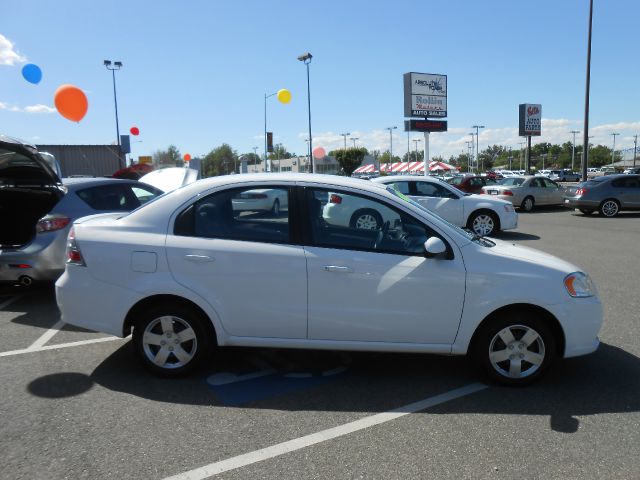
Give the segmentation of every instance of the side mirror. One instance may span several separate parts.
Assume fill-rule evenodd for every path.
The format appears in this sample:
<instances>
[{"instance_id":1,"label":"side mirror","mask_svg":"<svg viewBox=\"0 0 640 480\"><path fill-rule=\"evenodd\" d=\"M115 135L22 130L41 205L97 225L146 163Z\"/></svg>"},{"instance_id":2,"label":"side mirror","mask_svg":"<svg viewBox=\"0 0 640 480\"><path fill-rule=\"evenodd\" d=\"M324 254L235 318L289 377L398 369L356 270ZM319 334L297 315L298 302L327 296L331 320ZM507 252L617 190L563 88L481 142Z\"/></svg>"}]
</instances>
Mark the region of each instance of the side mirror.
<instances>
[{"instance_id":1,"label":"side mirror","mask_svg":"<svg viewBox=\"0 0 640 480\"><path fill-rule=\"evenodd\" d=\"M445 244L440 238L436 237L430 237L424 242L425 256L427 258L433 258L446 253L447 249Z\"/></svg>"}]
</instances>

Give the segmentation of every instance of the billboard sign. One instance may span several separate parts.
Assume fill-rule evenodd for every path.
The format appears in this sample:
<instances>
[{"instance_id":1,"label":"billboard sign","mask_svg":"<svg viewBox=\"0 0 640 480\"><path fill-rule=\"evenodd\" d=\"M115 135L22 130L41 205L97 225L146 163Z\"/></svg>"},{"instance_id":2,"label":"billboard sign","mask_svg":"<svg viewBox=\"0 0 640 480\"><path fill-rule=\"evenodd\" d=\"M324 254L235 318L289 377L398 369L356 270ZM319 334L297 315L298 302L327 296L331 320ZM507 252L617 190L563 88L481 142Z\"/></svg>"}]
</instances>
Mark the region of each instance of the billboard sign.
<instances>
[{"instance_id":1,"label":"billboard sign","mask_svg":"<svg viewBox=\"0 0 640 480\"><path fill-rule=\"evenodd\" d=\"M422 132L447 132L448 123L447 121L439 120L417 120L411 119L413 120L405 120L405 131Z\"/></svg>"},{"instance_id":2,"label":"billboard sign","mask_svg":"<svg viewBox=\"0 0 640 480\"><path fill-rule=\"evenodd\" d=\"M541 136L541 104L519 104L519 136Z\"/></svg>"},{"instance_id":3,"label":"billboard sign","mask_svg":"<svg viewBox=\"0 0 640 480\"><path fill-rule=\"evenodd\" d=\"M410 72L404 74L403 78L404 82L404 109L405 117L440 117L442 118L447 116L447 75Z\"/></svg>"}]
</instances>

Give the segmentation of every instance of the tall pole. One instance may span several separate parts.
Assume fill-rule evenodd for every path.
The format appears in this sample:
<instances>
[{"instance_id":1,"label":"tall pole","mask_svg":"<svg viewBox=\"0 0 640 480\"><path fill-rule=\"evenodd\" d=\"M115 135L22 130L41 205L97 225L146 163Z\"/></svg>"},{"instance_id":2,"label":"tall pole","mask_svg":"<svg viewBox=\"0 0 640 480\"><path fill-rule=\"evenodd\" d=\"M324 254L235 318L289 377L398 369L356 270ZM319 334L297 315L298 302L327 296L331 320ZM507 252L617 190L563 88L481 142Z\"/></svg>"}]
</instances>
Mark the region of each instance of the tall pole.
<instances>
[{"instance_id":1,"label":"tall pole","mask_svg":"<svg viewBox=\"0 0 640 480\"><path fill-rule=\"evenodd\" d=\"M479 164L479 129L483 129L486 127L479 125L475 125L471 127L476 129L476 164L480 165ZM484 170L484 166L482 164L481 170Z\"/></svg>"},{"instance_id":2,"label":"tall pole","mask_svg":"<svg viewBox=\"0 0 640 480\"><path fill-rule=\"evenodd\" d=\"M429 159L429 138L430 132L424 132L424 156L423 160L424 170L424 176L427 176L429 172L428 173Z\"/></svg>"},{"instance_id":3,"label":"tall pole","mask_svg":"<svg viewBox=\"0 0 640 480\"><path fill-rule=\"evenodd\" d=\"M581 169L582 171L582 181L587 181L588 155L588 149L589 107L590 85L590 73L591 51L592 27L593 4L593 0L590 0L589 15L588 40L587 55L586 83L585 98L584 130L583 137L583 152Z\"/></svg>"},{"instance_id":4,"label":"tall pole","mask_svg":"<svg viewBox=\"0 0 640 480\"><path fill-rule=\"evenodd\" d=\"M531 174L531 136L527 136L527 144L525 160L525 166L526 174L529 175Z\"/></svg>"},{"instance_id":5,"label":"tall pole","mask_svg":"<svg viewBox=\"0 0 640 480\"><path fill-rule=\"evenodd\" d=\"M471 169L472 173L475 173L475 169L477 168L477 161L475 147L476 144L474 140L474 136L476 135L473 131L468 134L471 135L472 139L471 140L472 152L471 165ZM475 165L474 167L474 163L475 161Z\"/></svg>"},{"instance_id":6,"label":"tall pole","mask_svg":"<svg viewBox=\"0 0 640 480\"><path fill-rule=\"evenodd\" d=\"M343 136L344 142L344 149L346 150L347 146L346 148L347 136L351 135L349 134L351 133L342 133L339 135Z\"/></svg>"},{"instance_id":7,"label":"tall pole","mask_svg":"<svg viewBox=\"0 0 640 480\"><path fill-rule=\"evenodd\" d=\"M106 68L112 72L114 99L115 108L116 130L117 135L118 155L119 164L122 168L121 157L122 153L121 148L121 143L119 131L119 123L118 112L117 97L116 88L115 71L120 69L123 65L121 61L117 61L113 62L109 60L104 60L104 64ZM113 67L111 66L113 63Z\"/></svg>"},{"instance_id":8,"label":"tall pole","mask_svg":"<svg viewBox=\"0 0 640 480\"><path fill-rule=\"evenodd\" d=\"M388 127L385 129L389 130L390 136L390 162L393 163L393 142L392 131L395 129L397 129L397 126L392 126L394 127Z\"/></svg>"},{"instance_id":9,"label":"tall pole","mask_svg":"<svg viewBox=\"0 0 640 480\"><path fill-rule=\"evenodd\" d=\"M309 60L305 61L307 73L308 98L308 123L309 145L310 172L310 173L314 173L313 159L312 150L313 152L312 143L311 122L310 99L310 84L309 65L311 60L311 56L309 54Z\"/></svg>"},{"instance_id":10,"label":"tall pole","mask_svg":"<svg viewBox=\"0 0 640 480\"><path fill-rule=\"evenodd\" d=\"M422 141L421 139L414 139L413 142L414 142L415 150L415 161L418 161L418 154L417 156L418 149L417 147L418 143Z\"/></svg>"},{"instance_id":11,"label":"tall pole","mask_svg":"<svg viewBox=\"0 0 640 480\"><path fill-rule=\"evenodd\" d=\"M356 141L360 139L357 137L352 138L351 139L353 142L353 148L356 148Z\"/></svg>"},{"instance_id":12,"label":"tall pole","mask_svg":"<svg viewBox=\"0 0 640 480\"><path fill-rule=\"evenodd\" d=\"M572 161L571 166L572 173L574 172L575 152L575 148L576 134L580 133L578 132L580 131L573 130L569 132L573 134L572 157Z\"/></svg>"},{"instance_id":13,"label":"tall pole","mask_svg":"<svg viewBox=\"0 0 640 480\"><path fill-rule=\"evenodd\" d=\"M519 170L523 170L522 169L523 151L526 144L526 142L518 142L520 146L519 165Z\"/></svg>"},{"instance_id":14,"label":"tall pole","mask_svg":"<svg viewBox=\"0 0 640 480\"><path fill-rule=\"evenodd\" d=\"M637 144L637 140L638 136L637 133L634 137L634 147L633 164L634 169L636 165L636 158Z\"/></svg>"},{"instance_id":15,"label":"tall pole","mask_svg":"<svg viewBox=\"0 0 640 480\"><path fill-rule=\"evenodd\" d=\"M410 131L407 131L407 163L409 163L410 159Z\"/></svg>"},{"instance_id":16,"label":"tall pole","mask_svg":"<svg viewBox=\"0 0 640 480\"><path fill-rule=\"evenodd\" d=\"M257 155L257 151L258 147L252 147L254 151L254 173L257 173L257 160L258 156Z\"/></svg>"},{"instance_id":17,"label":"tall pole","mask_svg":"<svg viewBox=\"0 0 640 480\"><path fill-rule=\"evenodd\" d=\"M615 150L616 136L621 135L618 133L611 133L611 134L613 137L613 141L612 160L612 167L614 167L615 159Z\"/></svg>"}]
</instances>

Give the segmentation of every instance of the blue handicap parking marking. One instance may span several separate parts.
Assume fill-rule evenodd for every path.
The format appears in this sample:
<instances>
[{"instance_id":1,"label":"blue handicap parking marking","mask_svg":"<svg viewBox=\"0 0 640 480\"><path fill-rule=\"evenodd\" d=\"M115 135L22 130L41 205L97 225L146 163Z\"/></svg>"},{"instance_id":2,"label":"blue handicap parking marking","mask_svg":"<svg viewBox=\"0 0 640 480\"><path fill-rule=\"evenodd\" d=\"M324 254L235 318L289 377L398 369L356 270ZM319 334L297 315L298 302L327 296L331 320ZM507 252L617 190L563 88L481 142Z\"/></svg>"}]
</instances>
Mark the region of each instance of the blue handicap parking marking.
<instances>
[{"instance_id":1,"label":"blue handicap parking marking","mask_svg":"<svg viewBox=\"0 0 640 480\"><path fill-rule=\"evenodd\" d=\"M249 373L237 374L230 372L221 372L213 374L207 377L206 381L218 400L225 406L238 406L290 393L312 388L335 381L347 371L346 366L339 366L319 372L286 372L278 371L263 362L260 369Z\"/></svg>"}]
</instances>

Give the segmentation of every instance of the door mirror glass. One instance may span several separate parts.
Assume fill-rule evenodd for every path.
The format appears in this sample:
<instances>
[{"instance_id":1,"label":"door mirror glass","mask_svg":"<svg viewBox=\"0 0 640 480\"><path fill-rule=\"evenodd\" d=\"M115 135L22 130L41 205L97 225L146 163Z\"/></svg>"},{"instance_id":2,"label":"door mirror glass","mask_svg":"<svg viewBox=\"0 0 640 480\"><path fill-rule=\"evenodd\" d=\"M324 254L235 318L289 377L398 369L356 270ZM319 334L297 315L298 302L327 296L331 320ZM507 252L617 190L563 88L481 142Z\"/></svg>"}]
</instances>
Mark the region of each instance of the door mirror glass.
<instances>
[{"instance_id":1,"label":"door mirror glass","mask_svg":"<svg viewBox=\"0 0 640 480\"><path fill-rule=\"evenodd\" d=\"M446 246L440 238L436 237L429 237L424 244L425 254L426 258L432 258L442 254L446 253Z\"/></svg>"}]
</instances>

